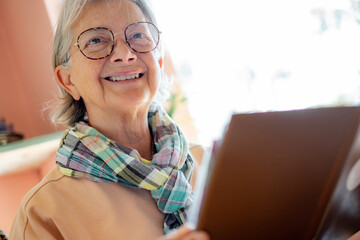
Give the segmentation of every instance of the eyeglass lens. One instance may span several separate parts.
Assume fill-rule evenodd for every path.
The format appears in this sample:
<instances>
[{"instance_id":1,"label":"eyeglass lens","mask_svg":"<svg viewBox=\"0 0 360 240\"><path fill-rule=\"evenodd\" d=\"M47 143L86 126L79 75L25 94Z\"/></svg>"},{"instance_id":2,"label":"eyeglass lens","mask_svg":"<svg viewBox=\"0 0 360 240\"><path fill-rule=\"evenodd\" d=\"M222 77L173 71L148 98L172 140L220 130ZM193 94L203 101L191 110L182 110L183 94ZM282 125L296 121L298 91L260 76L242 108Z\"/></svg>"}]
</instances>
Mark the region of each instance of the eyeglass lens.
<instances>
[{"instance_id":1,"label":"eyeglass lens","mask_svg":"<svg viewBox=\"0 0 360 240\"><path fill-rule=\"evenodd\" d=\"M80 51L87 57L93 59L98 59L103 58L107 56L112 52L115 42L113 33L109 30L105 28L94 28L86 31L81 34L78 39L78 43ZM149 52L153 50L157 47L159 39L159 32L155 25L149 23L143 22L129 25L125 30L125 40L131 48L135 51L140 53L144 53Z\"/></svg>"}]
</instances>

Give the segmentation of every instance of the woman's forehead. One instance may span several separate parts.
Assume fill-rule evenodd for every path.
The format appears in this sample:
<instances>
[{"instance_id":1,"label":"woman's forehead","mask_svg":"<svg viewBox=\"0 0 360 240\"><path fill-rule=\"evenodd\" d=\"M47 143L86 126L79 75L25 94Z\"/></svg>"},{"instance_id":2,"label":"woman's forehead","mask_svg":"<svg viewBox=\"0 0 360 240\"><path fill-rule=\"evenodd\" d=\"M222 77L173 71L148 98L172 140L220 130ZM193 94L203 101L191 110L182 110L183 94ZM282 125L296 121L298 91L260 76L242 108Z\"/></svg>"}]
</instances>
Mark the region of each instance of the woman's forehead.
<instances>
[{"instance_id":1,"label":"woman's forehead","mask_svg":"<svg viewBox=\"0 0 360 240\"><path fill-rule=\"evenodd\" d=\"M129 0L102 0L100 1L95 1L86 5L83 9L81 13L74 23L73 28L74 31L79 33L89 28L98 27L106 27L111 29L116 32L119 31L124 30L129 24L141 21L146 21L146 19L140 8L133 2Z\"/></svg>"}]
</instances>

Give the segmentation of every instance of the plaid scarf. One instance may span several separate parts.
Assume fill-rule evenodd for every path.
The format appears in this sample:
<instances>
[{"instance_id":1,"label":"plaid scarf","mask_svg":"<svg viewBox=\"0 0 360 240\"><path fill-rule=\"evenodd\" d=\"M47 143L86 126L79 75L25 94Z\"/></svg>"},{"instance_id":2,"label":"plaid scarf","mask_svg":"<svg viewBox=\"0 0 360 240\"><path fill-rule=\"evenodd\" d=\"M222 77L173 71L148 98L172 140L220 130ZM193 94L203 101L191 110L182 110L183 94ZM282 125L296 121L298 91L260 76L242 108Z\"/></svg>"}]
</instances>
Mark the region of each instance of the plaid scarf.
<instances>
[{"instance_id":1,"label":"plaid scarf","mask_svg":"<svg viewBox=\"0 0 360 240\"><path fill-rule=\"evenodd\" d=\"M164 232L166 233L175 228L179 227L186 221L188 208L192 201L192 188L189 182L191 178L194 164L188 148L188 144L183 134L178 127L167 114L161 105L151 104L148 115L149 127L153 137L157 153L153 157L151 164L146 164L136 150L121 145L109 139L93 128L89 126L84 122L76 123L74 127L66 131L58 149L56 159L62 173L67 176L86 179L99 182L117 182L127 186L146 189L151 191L151 195L156 202L159 209L165 214L164 225Z\"/></svg>"}]
</instances>

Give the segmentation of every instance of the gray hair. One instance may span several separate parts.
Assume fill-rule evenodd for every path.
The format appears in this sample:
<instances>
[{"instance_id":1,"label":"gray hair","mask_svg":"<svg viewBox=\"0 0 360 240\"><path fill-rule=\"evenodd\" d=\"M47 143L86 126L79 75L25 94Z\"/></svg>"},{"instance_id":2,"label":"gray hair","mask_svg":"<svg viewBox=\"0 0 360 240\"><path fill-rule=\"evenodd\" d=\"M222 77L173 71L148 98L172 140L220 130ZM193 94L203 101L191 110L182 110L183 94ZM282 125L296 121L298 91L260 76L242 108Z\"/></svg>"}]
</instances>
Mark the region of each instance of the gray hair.
<instances>
[{"instance_id":1,"label":"gray hair","mask_svg":"<svg viewBox=\"0 0 360 240\"><path fill-rule=\"evenodd\" d=\"M62 11L60 15L54 39L52 59L52 65L54 69L58 66L69 67L71 63L70 54L70 49L73 38L74 37L71 32L71 28L84 7L89 4L96 1L106 1L104 0L65 0ZM61 96L61 97L56 100L51 108L50 116L53 123L61 123L65 125L72 126L77 122L83 120L86 115L86 107L81 97L80 100L74 100L69 93L58 84ZM161 103L165 102L169 95L170 82L163 70L160 81L160 85L158 93L155 99ZM157 26L156 20L151 8L150 3L146 0L127 0L134 2L141 10L147 21L151 22ZM161 55L163 54L160 40L159 46L157 48Z\"/></svg>"}]
</instances>

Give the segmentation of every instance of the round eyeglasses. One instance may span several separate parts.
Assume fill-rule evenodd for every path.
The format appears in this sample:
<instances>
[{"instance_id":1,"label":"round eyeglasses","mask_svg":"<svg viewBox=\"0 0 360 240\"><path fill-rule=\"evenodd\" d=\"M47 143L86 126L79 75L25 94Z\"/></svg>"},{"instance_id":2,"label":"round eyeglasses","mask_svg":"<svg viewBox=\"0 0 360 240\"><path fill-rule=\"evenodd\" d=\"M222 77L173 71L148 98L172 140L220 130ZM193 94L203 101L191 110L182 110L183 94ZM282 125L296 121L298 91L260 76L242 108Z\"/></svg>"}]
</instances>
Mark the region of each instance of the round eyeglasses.
<instances>
[{"instance_id":1,"label":"round eyeglasses","mask_svg":"<svg viewBox=\"0 0 360 240\"><path fill-rule=\"evenodd\" d=\"M115 34L107 28L103 27L98 27L96 28L91 28L84 31L79 35L75 44L79 49L82 54L89 59L93 60L97 60L105 58L113 52L116 41L115 36L119 35L119 33ZM157 27L153 24L149 22L137 22L127 26L124 31L125 41L130 48L134 51L140 53L147 53L153 51L157 47L159 43L160 33Z\"/></svg>"}]
</instances>

